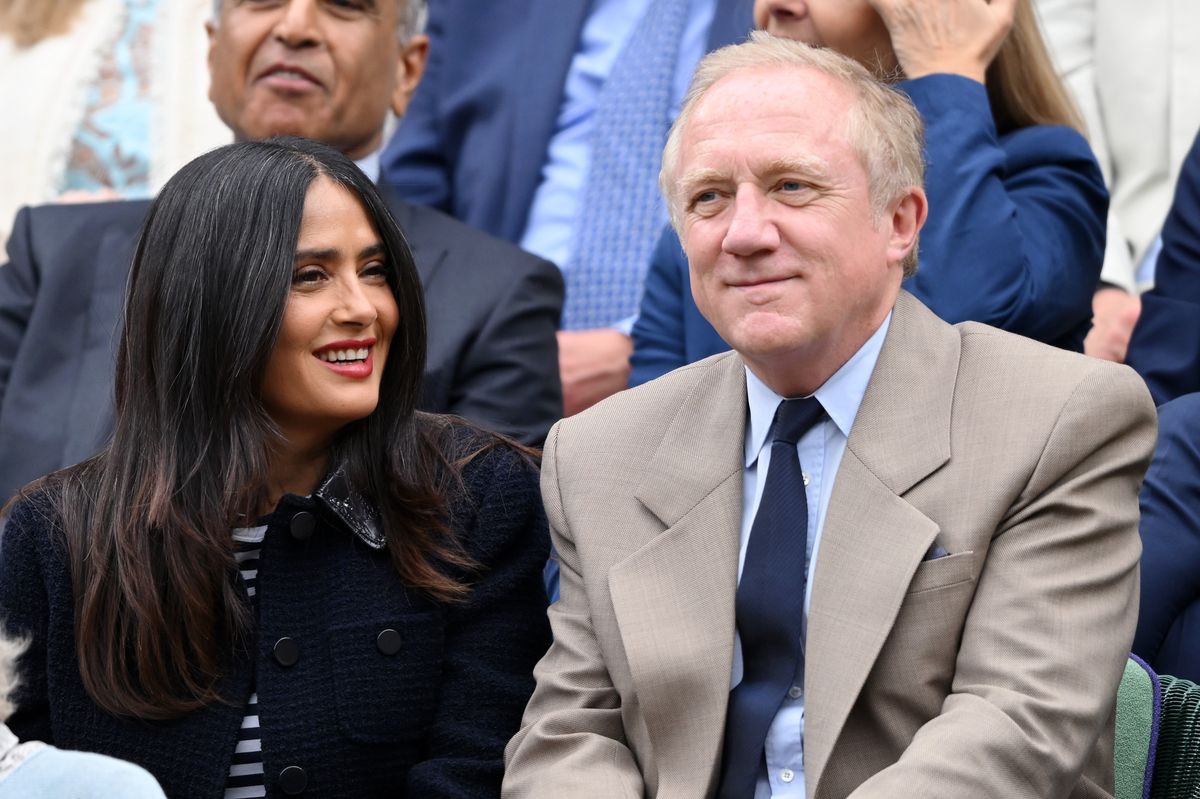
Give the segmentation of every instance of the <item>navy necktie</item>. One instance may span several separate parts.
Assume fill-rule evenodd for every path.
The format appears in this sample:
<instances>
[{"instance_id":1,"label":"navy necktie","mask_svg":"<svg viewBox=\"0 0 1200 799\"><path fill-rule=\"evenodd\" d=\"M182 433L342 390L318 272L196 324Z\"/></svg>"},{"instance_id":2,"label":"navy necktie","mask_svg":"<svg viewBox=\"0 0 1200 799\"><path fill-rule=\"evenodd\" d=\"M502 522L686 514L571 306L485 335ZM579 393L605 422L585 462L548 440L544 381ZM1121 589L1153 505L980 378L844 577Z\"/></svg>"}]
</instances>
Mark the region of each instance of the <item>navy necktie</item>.
<instances>
[{"instance_id":1,"label":"navy necktie","mask_svg":"<svg viewBox=\"0 0 1200 799\"><path fill-rule=\"evenodd\" d=\"M803 610L807 570L807 500L796 444L799 438L826 415L816 397L781 401L773 421L771 456L760 503L752 526L736 597L736 622L742 648L743 678L730 694L726 722L721 781L717 796L721 799L748 799L753 796L763 758L766 734L791 685L803 683Z\"/></svg>"}]
</instances>

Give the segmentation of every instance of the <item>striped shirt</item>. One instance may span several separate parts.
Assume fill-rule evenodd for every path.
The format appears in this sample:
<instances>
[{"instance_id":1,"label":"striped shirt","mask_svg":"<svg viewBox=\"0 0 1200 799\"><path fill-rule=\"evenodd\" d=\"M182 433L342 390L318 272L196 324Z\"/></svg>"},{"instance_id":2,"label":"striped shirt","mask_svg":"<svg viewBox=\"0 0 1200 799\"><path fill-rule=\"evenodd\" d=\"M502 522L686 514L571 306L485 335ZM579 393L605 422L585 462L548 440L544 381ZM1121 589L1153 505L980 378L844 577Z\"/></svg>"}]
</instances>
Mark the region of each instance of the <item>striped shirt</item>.
<instances>
[{"instance_id":1,"label":"striped shirt","mask_svg":"<svg viewBox=\"0 0 1200 799\"><path fill-rule=\"evenodd\" d=\"M256 691L252 691L248 701L231 763L224 799L247 799L266 796ZM252 604L256 605L257 577L262 544L268 527L264 525L259 527L234 529L235 553L242 579Z\"/></svg>"}]
</instances>

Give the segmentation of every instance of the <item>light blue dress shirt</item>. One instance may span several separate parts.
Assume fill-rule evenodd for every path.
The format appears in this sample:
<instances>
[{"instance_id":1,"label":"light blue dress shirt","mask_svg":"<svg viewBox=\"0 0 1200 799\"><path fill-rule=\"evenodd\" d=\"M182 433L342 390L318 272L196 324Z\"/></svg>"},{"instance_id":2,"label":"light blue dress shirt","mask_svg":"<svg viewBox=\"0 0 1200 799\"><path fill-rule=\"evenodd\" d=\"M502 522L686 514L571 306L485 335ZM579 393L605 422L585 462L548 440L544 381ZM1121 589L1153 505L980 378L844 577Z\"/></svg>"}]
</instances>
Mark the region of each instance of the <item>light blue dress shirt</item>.
<instances>
[{"instance_id":1,"label":"light blue dress shirt","mask_svg":"<svg viewBox=\"0 0 1200 799\"><path fill-rule=\"evenodd\" d=\"M598 96L623 46L650 5L651 0L596 0L583 27L579 47L571 62L564 86L564 96L542 170L541 181L533 199L526 228L520 242L521 247L564 268L569 262L590 159L590 139ZM705 52L716 0L691 0L674 76L671 118L676 116L696 65ZM632 318L617 327L628 333L632 325ZM662 226L668 221L664 206L660 211Z\"/></svg>"},{"instance_id":2,"label":"light blue dress shirt","mask_svg":"<svg viewBox=\"0 0 1200 799\"><path fill-rule=\"evenodd\" d=\"M835 480L849 435L892 319L890 313L881 326L835 374L814 393L829 418L806 433L796 445L804 477L808 509L807 547L809 567L805 593L804 612L807 619L821 534ZM803 757L804 709L803 685L796 685L789 692L768 731L765 744L766 772L760 774L754 799L804 798L805 792ZM738 571L740 579L751 530L770 465L771 447L767 438L779 403L784 399L765 385L747 368L748 416L745 437L745 463L743 485L743 504ZM731 689L741 682L743 670L740 637L735 637Z\"/></svg>"}]
</instances>

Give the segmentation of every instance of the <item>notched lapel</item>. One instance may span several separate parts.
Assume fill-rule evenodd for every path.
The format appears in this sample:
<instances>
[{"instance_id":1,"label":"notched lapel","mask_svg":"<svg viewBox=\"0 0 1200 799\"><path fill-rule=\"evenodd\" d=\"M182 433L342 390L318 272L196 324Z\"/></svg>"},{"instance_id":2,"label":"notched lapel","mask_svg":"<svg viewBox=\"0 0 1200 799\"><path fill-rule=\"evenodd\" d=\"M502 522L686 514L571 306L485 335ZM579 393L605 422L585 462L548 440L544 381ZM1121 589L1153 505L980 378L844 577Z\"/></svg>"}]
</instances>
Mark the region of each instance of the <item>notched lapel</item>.
<instances>
[{"instance_id":1,"label":"notched lapel","mask_svg":"<svg viewBox=\"0 0 1200 799\"><path fill-rule=\"evenodd\" d=\"M732 660L737 563L742 506L742 472L745 420L745 379L741 360L731 354L691 368L705 370L674 416L645 471L646 476L635 494L641 503L661 520L666 529L609 571L609 590L632 678L662 774L695 774L703 787L719 757Z\"/></svg>"},{"instance_id":2,"label":"notched lapel","mask_svg":"<svg viewBox=\"0 0 1200 799\"><path fill-rule=\"evenodd\" d=\"M649 736L654 746L660 775L686 775L720 762L720 750L732 661L739 529L741 512L742 479L740 471L731 473L682 519L609 571L609 590L630 672Z\"/></svg>"},{"instance_id":3,"label":"notched lapel","mask_svg":"<svg viewBox=\"0 0 1200 799\"><path fill-rule=\"evenodd\" d=\"M807 633L805 766L815 792L829 755L894 623L915 570L939 533L938 525L902 498L910 489L943 466L950 458L951 415L961 347L960 334L903 291L895 306L891 326L853 426L835 483L817 554Z\"/></svg>"},{"instance_id":4,"label":"notched lapel","mask_svg":"<svg viewBox=\"0 0 1200 799\"><path fill-rule=\"evenodd\" d=\"M830 507L824 524L813 579L807 634L805 685L805 769L815 789L831 751L895 621L914 572L939 531L939 526L890 490L869 471L851 450L847 450L839 468Z\"/></svg>"}]
</instances>

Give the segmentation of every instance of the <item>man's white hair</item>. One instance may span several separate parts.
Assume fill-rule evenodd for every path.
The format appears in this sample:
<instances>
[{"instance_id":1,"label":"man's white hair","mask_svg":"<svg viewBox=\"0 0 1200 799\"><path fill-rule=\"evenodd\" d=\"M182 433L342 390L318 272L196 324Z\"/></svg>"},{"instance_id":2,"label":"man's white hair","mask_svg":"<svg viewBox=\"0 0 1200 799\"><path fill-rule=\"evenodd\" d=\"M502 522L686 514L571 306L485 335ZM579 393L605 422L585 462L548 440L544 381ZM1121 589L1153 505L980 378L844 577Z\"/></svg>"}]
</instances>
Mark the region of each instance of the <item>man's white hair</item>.
<instances>
[{"instance_id":1,"label":"man's white hair","mask_svg":"<svg viewBox=\"0 0 1200 799\"><path fill-rule=\"evenodd\" d=\"M416 35L424 32L428 12L426 0L396 0L402 7L398 15L397 36L401 42L405 42ZM225 0L212 0L212 8L211 21L214 27L219 26L221 13Z\"/></svg>"},{"instance_id":2,"label":"man's white hair","mask_svg":"<svg viewBox=\"0 0 1200 799\"><path fill-rule=\"evenodd\" d=\"M780 67L815 70L843 83L855 92L857 100L847 120L847 135L867 173L872 204L877 214L910 187L924 185L924 142L923 123L919 113L908 97L878 80L856 61L834 51L755 31L746 43L724 47L707 55L697 67L680 113L671 128L664 150L659 181L673 227L682 235L682 199L679 195L677 173L682 133L700 101L712 86L726 76L739 71ZM911 275L916 269L916 246L904 261L904 275Z\"/></svg>"}]
</instances>

